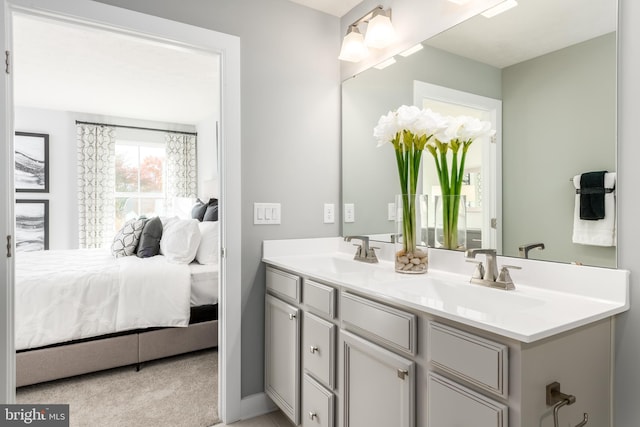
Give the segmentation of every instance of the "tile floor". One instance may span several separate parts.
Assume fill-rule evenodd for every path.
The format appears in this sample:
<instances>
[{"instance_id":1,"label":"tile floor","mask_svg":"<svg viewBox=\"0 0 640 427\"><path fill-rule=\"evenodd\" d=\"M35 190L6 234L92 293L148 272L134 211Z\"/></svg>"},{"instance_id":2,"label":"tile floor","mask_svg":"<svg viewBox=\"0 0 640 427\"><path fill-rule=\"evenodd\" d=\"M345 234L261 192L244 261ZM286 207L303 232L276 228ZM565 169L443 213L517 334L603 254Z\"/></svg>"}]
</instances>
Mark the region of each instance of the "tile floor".
<instances>
[{"instance_id":1,"label":"tile floor","mask_svg":"<svg viewBox=\"0 0 640 427\"><path fill-rule=\"evenodd\" d=\"M237 422L229 425L229 427L294 427L294 424L280 411L276 411L271 413L254 418ZM220 423L212 427L225 427L228 425Z\"/></svg>"}]
</instances>

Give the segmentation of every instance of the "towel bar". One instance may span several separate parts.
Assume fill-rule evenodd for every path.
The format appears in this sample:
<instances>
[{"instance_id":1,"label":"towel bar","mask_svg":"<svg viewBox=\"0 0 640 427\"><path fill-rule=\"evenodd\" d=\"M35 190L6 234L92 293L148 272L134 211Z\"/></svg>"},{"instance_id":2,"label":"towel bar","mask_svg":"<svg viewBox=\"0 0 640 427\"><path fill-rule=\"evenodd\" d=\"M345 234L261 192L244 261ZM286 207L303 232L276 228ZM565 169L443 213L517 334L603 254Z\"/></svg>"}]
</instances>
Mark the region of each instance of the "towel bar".
<instances>
[{"instance_id":1,"label":"towel bar","mask_svg":"<svg viewBox=\"0 0 640 427\"><path fill-rule=\"evenodd\" d=\"M609 188L589 188L584 190L578 189L575 190L576 194L594 194L611 193L615 191L615 189Z\"/></svg>"}]
</instances>

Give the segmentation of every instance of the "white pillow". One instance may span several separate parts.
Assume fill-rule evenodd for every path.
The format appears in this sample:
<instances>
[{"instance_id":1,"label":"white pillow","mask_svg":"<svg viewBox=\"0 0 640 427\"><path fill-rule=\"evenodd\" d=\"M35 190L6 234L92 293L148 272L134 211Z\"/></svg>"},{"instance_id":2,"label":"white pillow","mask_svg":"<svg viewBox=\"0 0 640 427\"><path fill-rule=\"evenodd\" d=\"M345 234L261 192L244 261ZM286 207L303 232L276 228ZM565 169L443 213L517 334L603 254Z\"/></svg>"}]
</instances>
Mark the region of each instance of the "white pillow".
<instances>
[{"instance_id":1,"label":"white pillow","mask_svg":"<svg viewBox=\"0 0 640 427\"><path fill-rule=\"evenodd\" d=\"M196 261L201 264L218 264L218 245L219 225L219 221L205 221L197 223L201 234L201 240L196 255Z\"/></svg>"},{"instance_id":2,"label":"white pillow","mask_svg":"<svg viewBox=\"0 0 640 427\"><path fill-rule=\"evenodd\" d=\"M180 219L167 222L164 226L162 237L160 243L160 249L162 254L166 257L169 262L184 264L189 264L194 260L201 238L200 232L198 226L198 220L194 219Z\"/></svg>"}]
</instances>

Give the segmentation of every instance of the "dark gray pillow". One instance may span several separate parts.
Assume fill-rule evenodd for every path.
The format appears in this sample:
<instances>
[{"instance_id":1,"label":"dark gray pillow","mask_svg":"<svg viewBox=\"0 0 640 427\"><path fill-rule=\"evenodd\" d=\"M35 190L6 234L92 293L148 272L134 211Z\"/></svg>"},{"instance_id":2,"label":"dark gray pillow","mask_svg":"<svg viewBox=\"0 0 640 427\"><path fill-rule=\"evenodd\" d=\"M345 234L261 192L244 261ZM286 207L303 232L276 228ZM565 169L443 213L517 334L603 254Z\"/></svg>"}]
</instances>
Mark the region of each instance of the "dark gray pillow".
<instances>
[{"instance_id":1,"label":"dark gray pillow","mask_svg":"<svg viewBox=\"0 0 640 427\"><path fill-rule=\"evenodd\" d=\"M160 241L162 236L163 228L162 223L159 217L154 217L154 218L147 220L142 231L138 245L137 252L137 257L143 258L152 257L159 254L160 246Z\"/></svg>"},{"instance_id":2,"label":"dark gray pillow","mask_svg":"<svg viewBox=\"0 0 640 427\"><path fill-rule=\"evenodd\" d=\"M203 219L203 221L217 221L218 219L218 200L214 198L213 198L209 200Z\"/></svg>"},{"instance_id":3,"label":"dark gray pillow","mask_svg":"<svg viewBox=\"0 0 640 427\"><path fill-rule=\"evenodd\" d=\"M205 214L208 204L206 204L199 199L197 199L197 200L193 207L192 206L191 215L193 219L198 219L199 222L203 221L203 218Z\"/></svg>"}]
</instances>

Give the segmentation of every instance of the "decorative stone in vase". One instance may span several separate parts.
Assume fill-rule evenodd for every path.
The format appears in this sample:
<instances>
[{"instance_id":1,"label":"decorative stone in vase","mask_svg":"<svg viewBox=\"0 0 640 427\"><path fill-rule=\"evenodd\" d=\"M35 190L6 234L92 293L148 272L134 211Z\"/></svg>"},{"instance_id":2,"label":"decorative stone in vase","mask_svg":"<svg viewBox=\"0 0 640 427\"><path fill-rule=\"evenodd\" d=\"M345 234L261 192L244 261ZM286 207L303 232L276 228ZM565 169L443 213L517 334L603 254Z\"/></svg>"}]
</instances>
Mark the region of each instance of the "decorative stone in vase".
<instances>
[{"instance_id":1,"label":"decorative stone in vase","mask_svg":"<svg viewBox=\"0 0 640 427\"><path fill-rule=\"evenodd\" d=\"M395 260L395 269L397 272L414 274L426 273L428 268L427 235L428 237L427 214L427 195L409 195L401 194L396 196L396 225L395 246L396 253Z\"/></svg>"}]
</instances>

